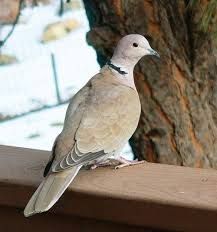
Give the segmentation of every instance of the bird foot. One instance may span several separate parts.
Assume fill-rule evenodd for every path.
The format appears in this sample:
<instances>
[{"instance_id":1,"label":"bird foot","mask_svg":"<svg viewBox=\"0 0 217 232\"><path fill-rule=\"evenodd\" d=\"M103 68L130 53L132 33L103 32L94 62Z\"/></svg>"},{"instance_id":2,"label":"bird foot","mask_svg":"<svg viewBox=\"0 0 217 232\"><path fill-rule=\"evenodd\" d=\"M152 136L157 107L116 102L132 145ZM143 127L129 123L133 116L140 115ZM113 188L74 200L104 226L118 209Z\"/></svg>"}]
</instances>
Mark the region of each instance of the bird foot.
<instances>
[{"instance_id":1,"label":"bird foot","mask_svg":"<svg viewBox=\"0 0 217 232\"><path fill-rule=\"evenodd\" d=\"M122 157L118 157L120 158L118 160L120 164L116 166L115 165L115 169L119 169L125 167L132 166L140 164L147 162L147 161L144 160L140 161L136 160L138 159L134 160L128 160Z\"/></svg>"},{"instance_id":2,"label":"bird foot","mask_svg":"<svg viewBox=\"0 0 217 232\"><path fill-rule=\"evenodd\" d=\"M109 159L103 162L97 163L90 166L90 169L93 170L99 167L114 166L118 164L118 161L117 161L113 159Z\"/></svg>"},{"instance_id":3,"label":"bird foot","mask_svg":"<svg viewBox=\"0 0 217 232\"><path fill-rule=\"evenodd\" d=\"M140 164L147 162L148 161L142 160L143 161L133 160L128 160L120 156L120 157L116 159L110 158L107 160L103 162L94 164L90 166L90 169L93 170L99 167L113 166L115 169L119 169L124 167L137 165Z\"/></svg>"}]
</instances>

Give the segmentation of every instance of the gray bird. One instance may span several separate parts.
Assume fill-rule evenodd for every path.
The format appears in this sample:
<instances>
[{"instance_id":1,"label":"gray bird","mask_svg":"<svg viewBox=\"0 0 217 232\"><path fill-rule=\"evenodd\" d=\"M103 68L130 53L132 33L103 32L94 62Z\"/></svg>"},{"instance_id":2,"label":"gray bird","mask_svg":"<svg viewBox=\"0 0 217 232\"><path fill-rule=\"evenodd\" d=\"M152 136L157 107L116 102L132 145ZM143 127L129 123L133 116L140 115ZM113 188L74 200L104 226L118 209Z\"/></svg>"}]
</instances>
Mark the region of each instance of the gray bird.
<instances>
[{"instance_id":1,"label":"gray bird","mask_svg":"<svg viewBox=\"0 0 217 232\"><path fill-rule=\"evenodd\" d=\"M141 109L139 97L134 83L133 70L137 62L145 55L154 55L159 56L159 54L151 48L146 38L138 34L131 34L122 38L119 42L110 61L106 65L101 68L100 72L91 78L87 83L71 100L67 110L63 129L56 139L53 146L51 158L46 167L44 173L45 178L31 198L23 212L26 217L49 210L58 200L83 166L89 165L93 168L99 166L108 165L118 160L118 168L139 163L139 162L125 160L119 155L122 149L134 132L138 124Z\"/></svg>"}]
</instances>

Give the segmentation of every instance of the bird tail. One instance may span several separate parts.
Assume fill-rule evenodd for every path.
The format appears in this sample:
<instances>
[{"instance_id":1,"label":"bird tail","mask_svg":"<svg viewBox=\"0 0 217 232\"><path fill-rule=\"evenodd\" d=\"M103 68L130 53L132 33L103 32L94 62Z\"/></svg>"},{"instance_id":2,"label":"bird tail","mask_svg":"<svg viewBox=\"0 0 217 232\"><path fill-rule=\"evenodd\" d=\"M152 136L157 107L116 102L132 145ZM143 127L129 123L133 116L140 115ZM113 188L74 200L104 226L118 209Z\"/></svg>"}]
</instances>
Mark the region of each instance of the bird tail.
<instances>
[{"instance_id":1,"label":"bird tail","mask_svg":"<svg viewBox=\"0 0 217 232\"><path fill-rule=\"evenodd\" d=\"M58 200L72 181L75 177L82 166L76 166L74 167L69 169L62 172L54 173L49 174L43 181L33 195L25 208L24 212L24 216L27 217L34 215L34 214L43 212L49 210Z\"/></svg>"}]
</instances>

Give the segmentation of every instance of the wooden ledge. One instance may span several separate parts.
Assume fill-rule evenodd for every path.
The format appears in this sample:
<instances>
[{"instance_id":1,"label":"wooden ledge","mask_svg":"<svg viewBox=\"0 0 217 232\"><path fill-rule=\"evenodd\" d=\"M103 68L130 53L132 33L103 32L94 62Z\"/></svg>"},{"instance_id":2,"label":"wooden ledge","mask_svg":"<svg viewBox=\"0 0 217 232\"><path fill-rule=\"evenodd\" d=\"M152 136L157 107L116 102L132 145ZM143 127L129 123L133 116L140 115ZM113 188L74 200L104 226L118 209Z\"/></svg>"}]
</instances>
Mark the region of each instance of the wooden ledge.
<instances>
[{"instance_id":1,"label":"wooden ledge","mask_svg":"<svg viewBox=\"0 0 217 232\"><path fill-rule=\"evenodd\" d=\"M57 217L58 215L62 217L78 217L123 224L176 231L217 231L217 172L214 170L197 169L157 164L145 164L132 167L115 170L108 168L100 168L95 170L81 171L69 188L60 200L49 213L43 214L27 219L20 216L23 220L36 220L33 218L38 218L43 220L44 217ZM28 149L4 146L0 146L0 209L10 208L10 213L14 210L20 209L19 213L21 216L21 211L42 179L42 172L50 153L46 151Z\"/></svg>"}]
</instances>

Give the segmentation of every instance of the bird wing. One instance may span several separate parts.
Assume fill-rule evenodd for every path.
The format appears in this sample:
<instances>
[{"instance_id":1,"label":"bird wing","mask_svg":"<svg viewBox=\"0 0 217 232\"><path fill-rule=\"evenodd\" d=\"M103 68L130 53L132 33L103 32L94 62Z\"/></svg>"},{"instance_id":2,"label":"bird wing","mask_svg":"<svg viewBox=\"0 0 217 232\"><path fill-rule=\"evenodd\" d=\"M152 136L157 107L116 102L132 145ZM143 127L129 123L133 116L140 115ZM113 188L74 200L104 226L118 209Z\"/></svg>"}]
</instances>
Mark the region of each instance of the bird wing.
<instances>
[{"instance_id":1,"label":"bird wing","mask_svg":"<svg viewBox=\"0 0 217 232\"><path fill-rule=\"evenodd\" d=\"M76 131L78 127L85 107L86 101L86 99L89 93L89 87L90 89L89 82L87 84L74 95L70 101L69 105L67 109L65 118L63 131L58 135L54 142L51 153L51 156L45 168L44 173L44 178L50 172L52 168L51 168L54 163L62 157L68 154L72 149L75 143L74 136Z\"/></svg>"},{"instance_id":2,"label":"bird wing","mask_svg":"<svg viewBox=\"0 0 217 232\"><path fill-rule=\"evenodd\" d=\"M66 115L65 124L63 131L57 139L55 151L58 155L54 159L52 165L52 172L58 172L67 169L76 165L86 164L91 161L95 160L107 154L111 154L122 147L130 137L136 128L139 117L140 107L138 95L136 91L128 87L114 81L112 82L101 76L99 76L90 82L86 96L82 101L79 99L79 104L74 111L69 108L74 107L71 102Z\"/></svg>"}]
</instances>

